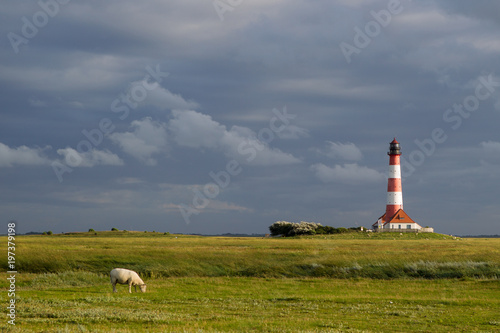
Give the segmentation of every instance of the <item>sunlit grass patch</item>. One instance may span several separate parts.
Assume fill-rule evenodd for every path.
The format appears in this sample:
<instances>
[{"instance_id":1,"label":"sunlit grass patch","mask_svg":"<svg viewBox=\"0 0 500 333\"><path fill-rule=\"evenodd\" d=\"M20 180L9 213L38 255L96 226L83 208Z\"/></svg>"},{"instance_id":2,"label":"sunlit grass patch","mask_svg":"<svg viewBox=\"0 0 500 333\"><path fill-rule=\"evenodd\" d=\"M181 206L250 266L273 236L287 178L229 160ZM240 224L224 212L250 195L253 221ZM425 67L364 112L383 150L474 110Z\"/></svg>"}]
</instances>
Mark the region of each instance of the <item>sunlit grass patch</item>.
<instances>
[{"instance_id":1,"label":"sunlit grass patch","mask_svg":"<svg viewBox=\"0 0 500 333\"><path fill-rule=\"evenodd\" d=\"M67 287L47 286L43 289L25 290L19 302L19 324L23 332L58 331L78 332L84 330L91 332L226 332L249 331L288 332L322 332L339 330L343 332L407 332L494 331L497 327L497 310L500 304L500 292L498 280L403 280L345 279L313 278L295 279L273 279L234 277L207 277L156 279L150 282L153 291L143 294L113 293L106 282L94 287L73 287L70 293Z\"/></svg>"},{"instance_id":2,"label":"sunlit grass patch","mask_svg":"<svg viewBox=\"0 0 500 333\"><path fill-rule=\"evenodd\" d=\"M102 284L106 280L110 279L100 274L90 272L78 271L65 271L67 272L54 273L50 273L40 274L34 278L31 282L31 287L34 289L56 288L73 287L82 287L93 286L97 284Z\"/></svg>"}]
</instances>

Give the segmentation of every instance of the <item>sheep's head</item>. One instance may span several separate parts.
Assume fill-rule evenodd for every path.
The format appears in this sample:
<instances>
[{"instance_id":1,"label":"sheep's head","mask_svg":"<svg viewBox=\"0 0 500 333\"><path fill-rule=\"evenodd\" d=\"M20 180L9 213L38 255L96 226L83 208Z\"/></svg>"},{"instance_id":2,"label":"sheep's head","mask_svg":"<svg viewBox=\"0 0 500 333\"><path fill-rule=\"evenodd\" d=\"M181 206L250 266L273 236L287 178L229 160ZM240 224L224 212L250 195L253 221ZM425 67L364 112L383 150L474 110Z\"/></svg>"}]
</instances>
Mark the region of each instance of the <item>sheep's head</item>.
<instances>
[{"instance_id":1,"label":"sheep's head","mask_svg":"<svg viewBox=\"0 0 500 333\"><path fill-rule=\"evenodd\" d=\"M143 284L141 285L140 286L141 293L142 291L143 293L146 292L146 284Z\"/></svg>"}]
</instances>

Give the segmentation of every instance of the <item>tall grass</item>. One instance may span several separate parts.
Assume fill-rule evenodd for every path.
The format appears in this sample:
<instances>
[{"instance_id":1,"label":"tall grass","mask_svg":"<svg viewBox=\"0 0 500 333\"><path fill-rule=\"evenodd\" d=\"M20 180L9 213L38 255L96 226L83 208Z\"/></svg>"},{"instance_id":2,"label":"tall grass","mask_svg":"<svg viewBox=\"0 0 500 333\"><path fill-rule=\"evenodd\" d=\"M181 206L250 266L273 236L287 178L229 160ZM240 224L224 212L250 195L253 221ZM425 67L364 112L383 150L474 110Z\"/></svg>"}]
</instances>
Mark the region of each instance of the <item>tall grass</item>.
<instances>
[{"instance_id":1,"label":"tall grass","mask_svg":"<svg viewBox=\"0 0 500 333\"><path fill-rule=\"evenodd\" d=\"M84 271L107 276L112 268L121 267L135 270L146 278L165 277L205 277L228 276L259 277L293 277L372 278L380 279L403 278L422 278L429 279L452 278L500 278L500 239L458 239L436 234L414 235L397 235L368 236L361 234L362 239L330 236L326 237L320 236L290 239L205 237L181 236L146 233L129 233L109 232L87 235L19 236L17 240L17 271L28 273L62 273L70 271Z\"/></svg>"},{"instance_id":2,"label":"tall grass","mask_svg":"<svg viewBox=\"0 0 500 333\"><path fill-rule=\"evenodd\" d=\"M60 288L69 287L87 287L102 283L104 276L95 273L87 272L83 272L67 271L60 273L50 273L40 274L36 276L32 281L31 279L30 287L36 290L56 287Z\"/></svg>"}]
</instances>

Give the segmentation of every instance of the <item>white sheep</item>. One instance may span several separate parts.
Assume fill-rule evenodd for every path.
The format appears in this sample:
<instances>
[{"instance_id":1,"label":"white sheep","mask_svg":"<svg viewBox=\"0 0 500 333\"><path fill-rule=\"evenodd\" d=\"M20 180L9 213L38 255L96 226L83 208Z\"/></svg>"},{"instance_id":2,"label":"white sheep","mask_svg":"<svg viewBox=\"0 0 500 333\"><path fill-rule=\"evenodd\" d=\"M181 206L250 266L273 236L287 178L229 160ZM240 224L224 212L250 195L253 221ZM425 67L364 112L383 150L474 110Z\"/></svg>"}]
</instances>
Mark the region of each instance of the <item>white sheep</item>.
<instances>
[{"instance_id":1,"label":"white sheep","mask_svg":"<svg viewBox=\"0 0 500 333\"><path fill-rule=\"evenodd\" d=\"M116 283L123 284L129 284L129 293L131 293L131 289L132 285L137 293L137 286L139 286L141 292L146 292L146 285L136 272L127 269L119 268L114 268L110 273L111 283L113 287L113 292L117 292L116 287Z\"/></svg>"}]
</instances>

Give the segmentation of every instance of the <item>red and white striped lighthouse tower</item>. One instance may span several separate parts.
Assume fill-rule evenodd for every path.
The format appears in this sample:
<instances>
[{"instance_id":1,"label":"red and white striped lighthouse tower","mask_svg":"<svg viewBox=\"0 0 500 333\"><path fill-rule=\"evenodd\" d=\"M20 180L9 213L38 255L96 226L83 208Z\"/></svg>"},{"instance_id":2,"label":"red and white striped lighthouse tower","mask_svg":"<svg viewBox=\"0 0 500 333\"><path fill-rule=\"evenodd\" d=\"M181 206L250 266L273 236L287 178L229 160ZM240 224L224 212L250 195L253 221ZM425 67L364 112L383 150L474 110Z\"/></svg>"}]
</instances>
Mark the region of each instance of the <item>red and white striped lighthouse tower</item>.
<instances>
[{"instance_id":1,"label":"red and white striped lighthouse tower","mask_svg":"<svg viewBox=\"0 0 500 333\"><path fill-rule=\"evenodd\" d=\"M399 142L395 138L390 144L390 148L388 153L389 157L389 169L387 193L386 213L380 217L372 226L372 227L378 231L416 231L422 229L422 227L410 218L403 209L403 201L401 179L401 171L400 160L401 150Z\"/></svg>"},{"instance_id":2,"label":"red and white striped lighthouse tower","mask_svg":"<svg viewBox=\"0 0 500 333\"><path fill-rule=\"evenodd\" d=\"M386 221L390 220L398 211L399 209L403 209L402 184L401 186L401 174L400 159L401 151L399 142L395 138L390 144L390 148L388 154L390 158L389 161L389 170L388 183L387 194L386 217Z\"/></svg>"}]
</instances>

